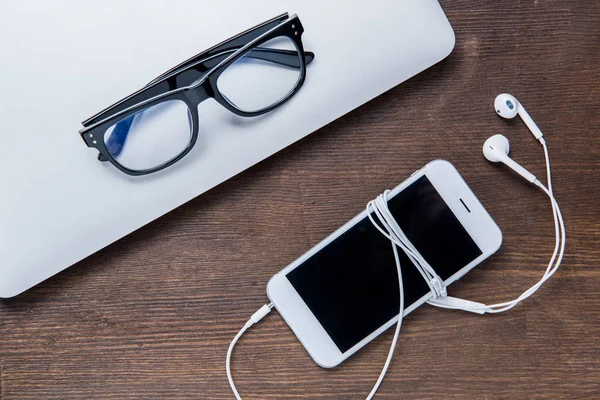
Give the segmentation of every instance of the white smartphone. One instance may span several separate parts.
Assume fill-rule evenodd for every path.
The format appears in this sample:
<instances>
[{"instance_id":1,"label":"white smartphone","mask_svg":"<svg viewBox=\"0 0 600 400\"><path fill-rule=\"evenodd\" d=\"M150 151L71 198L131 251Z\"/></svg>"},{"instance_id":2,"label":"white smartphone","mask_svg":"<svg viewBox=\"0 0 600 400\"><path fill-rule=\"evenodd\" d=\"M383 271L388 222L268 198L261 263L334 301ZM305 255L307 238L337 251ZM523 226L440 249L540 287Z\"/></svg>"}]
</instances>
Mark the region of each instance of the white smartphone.
<instances>
[{"instance_id":1,"label":"white smartphone","mask_svg":"<svg viewBox=\"0 0 600 400\"><path fill-rule=\"evenodd\" d=\"M335 367L397 322L399 311L399 293L397 271L390 241L377 231L363 211L302 256L274 276L268 283L266 294L316 363L325 368ZM440 276L447 285L458 279L497 250L502 242L502 232L454 167L448 161L436 160L412 174L410 178L391 191L388 207L409 239ZM399 251L404 282L405 316L432 297L428 286L404 252Z\"/></svg>"}]
</instances>

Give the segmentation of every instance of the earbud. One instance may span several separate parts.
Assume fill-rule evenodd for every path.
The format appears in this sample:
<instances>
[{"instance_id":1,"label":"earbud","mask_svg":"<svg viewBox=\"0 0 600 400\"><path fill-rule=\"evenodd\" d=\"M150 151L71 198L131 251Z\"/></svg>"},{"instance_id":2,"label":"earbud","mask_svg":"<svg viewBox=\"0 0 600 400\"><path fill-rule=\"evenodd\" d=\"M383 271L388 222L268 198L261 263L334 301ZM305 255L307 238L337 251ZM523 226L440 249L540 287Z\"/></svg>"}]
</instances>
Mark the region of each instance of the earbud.
<instances>
[{"instance_id":1,"label":"earbud","mask_svg":"<svg viewBox=\"0 0 600 400\"><path fill-rule=\"evenodd\" d=\"M507 119L511 119L518 115L519 115L537 140L542 138L543 134L522 105L515 97L509 94L504 93L497 96L494 102L496 112L502 117Z\"/></svg>"},{"instance_id":2,"label":"earbud","mask_svg":"<svg viewBox=\"0 0 600 400\"><path fill-rule=\"evenodd\" d=\"M501 162L505 164L531 183L534 183L537 179L534 175L518 164L509 157L510 145L508 140L505 136L498 134L487 139L483 147L484 156L490 161L495 163L497 162Z\"/></svg>"}]
</instances>

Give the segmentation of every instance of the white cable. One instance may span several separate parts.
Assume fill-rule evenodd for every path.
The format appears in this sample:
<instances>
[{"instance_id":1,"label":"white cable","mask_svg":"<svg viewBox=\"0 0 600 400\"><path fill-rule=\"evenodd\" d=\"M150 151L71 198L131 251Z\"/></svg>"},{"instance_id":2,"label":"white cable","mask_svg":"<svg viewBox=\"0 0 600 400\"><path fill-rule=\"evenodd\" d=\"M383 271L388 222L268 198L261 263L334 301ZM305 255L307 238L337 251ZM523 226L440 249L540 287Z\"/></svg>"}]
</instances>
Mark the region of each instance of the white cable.
<instances>
[{"instance_id":1,"label":"white cable","mask_svg":"<svg viewBox=\"0 0 600 400\"><path fill-rule=\"evenodd\" d=\"M556 271L559 267L563 257L566 239L564 223L563 218L558 205L551 192L542 184L538 181L533 182L547 194L551 201L554 215L556 244L552 257L544 274L538 282L524 292L516 299L506 302L489 305L487 307L486 312L491 313L498 313L506 311L512 308L522 301L529 297L539 289Z\"/></svg>"},{"instance_id":2,"label":"white cable","mask_svg":"<svg viewBox=\"0 0 600 400\"><path fill-rule=\"evenodd\" d=\"M404 313L404 296L403 281L398 253L396 246L392 243L393 250L397 268L399 287L399 295L400 299L399 304L399 310L398 319L394 335L386 361L382 370L374 386L365 400L371 400L379 388L386 374L392 359L396 347L400 332Z\"/></svg>"},{"instance_id":3,"label":"white cable","mask_svg":"<svg viewBox=\"0 0 600 400\"><path fill-rule=\"evenodd\" d=\"M515 299L505 302L488 305L478 303L464 304L444 304L443 299L427 301L428 303L441 308L460 309L467 311L485 313L498 313L507 311L529 297L539 289L558 269L563 259L566 241L566 234L563 217L556 199L554 198L551 179L551 172L550 161L547 146L545 140L541 137L539 140L544 150L548 188L537 180L533 183L541 189L549 198L551 202L555 229L555 245L553 253L548 265L541 279ZM456 299L462 302L466 302L464 300Z\"/></svg>"},{"instance_id":4,"label":"white cable","mask_svg":"<svg viewBox=\"0 0 600 400\"><path fill-rule=\"evenodd\" d=\"M233 381L233 378L231 372L231 356L235 345L239 339L253 324L249 320L240 331L236 335L232 341L230 345L227 353L226 364L226 371L229 384L237 400L242 400Z\"/></svg>"},{"instance_id":5,"label":"white cable","mask_svg":"<svg viewBox=\"0 0 600 400\"><path fill-rule=\"evenodd\" d=\"M236 335L232 341L228 349L226 360L226 371L229 384L237 400L242 400L240 396L234 383L233 378L231 372L231 359L232 353L236 343L243 334L253 325L257 323L268 314L269 314L273 307L274 307L273 302L262 307L255 313L251 317L246 323L243 327Z\"/></svg>"}]
</instances>

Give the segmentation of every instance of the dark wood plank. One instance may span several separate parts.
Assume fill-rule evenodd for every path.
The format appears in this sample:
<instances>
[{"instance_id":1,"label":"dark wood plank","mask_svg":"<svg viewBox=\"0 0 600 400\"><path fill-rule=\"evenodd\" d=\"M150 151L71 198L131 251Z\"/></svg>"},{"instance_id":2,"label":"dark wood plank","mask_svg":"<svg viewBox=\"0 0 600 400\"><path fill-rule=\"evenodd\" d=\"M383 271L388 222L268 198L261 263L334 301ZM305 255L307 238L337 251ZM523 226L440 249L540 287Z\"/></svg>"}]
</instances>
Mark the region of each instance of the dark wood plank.
<instances>
[{"instance_id":1,"label":"dark wood plank","mask_svg":"<svg viewBox=\"0 0 600 400\"><path fill-rule=\"evenodd\" d=\"M514 158L540 177L544 172L542 151L520 121L501 121L492 110L493 97L504 90L518 96L546 134L553 163L556 196L562 205L568 231L567 253L561 271L531 299L504 315L480 316L423 307L407 319L395 360L377 398L434 399L450 397L460 399L600 399L600 269L599 171L600 143L597 134L600 118L600 3L588 1L442 1L457 34L457 47L448 59L264 162L15 299L0 302L0 397L4 400L27 399L233 399L225 378L224 357L230 340L252 312L265 302L265 284L271 276L363 208L367 201L434 158L447 158L457 166L504 231L505 241L501 251L450 289L453 294L483 301L503 300L518 294L539 277L554 245L548 200L505 169L485 162L480 149L485 139L496 132L510 137ZM232 362L239 387L245 399L363 399L374 383L385 358L391 335L385 334L338 369L324 370L314 364L279 316L275 312L242 339Z\"/></svg>"}]
</instances>

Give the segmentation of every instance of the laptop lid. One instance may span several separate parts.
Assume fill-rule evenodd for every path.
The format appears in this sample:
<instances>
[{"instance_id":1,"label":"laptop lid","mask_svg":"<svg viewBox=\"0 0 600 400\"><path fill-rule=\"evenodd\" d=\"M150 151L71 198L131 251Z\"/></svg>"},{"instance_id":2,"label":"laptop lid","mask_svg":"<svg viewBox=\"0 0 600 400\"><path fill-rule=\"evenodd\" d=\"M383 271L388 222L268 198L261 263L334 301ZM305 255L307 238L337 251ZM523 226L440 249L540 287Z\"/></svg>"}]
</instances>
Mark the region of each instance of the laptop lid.
<instances>
[{"instance_id":1,"label":"laptop lid","mask_svg":"<svg viewBox=\"0 0 600 400\"><path fill-rule=\"evenodd\" d=\"M0 171L3 188L0 198L0 297L13 297L206 191L445 58L454 48L454 34L437 0L380 0L375 7L373 2L350 1L335 4L316 0L224 1L220 2L151 0L123 1L117 0L0 1L0 70L3 86L0 96L1 146ZM199 106L200 128L198 143L184 159L160 173L139 177L127 176L109 164L97 161L97 151L86 147L77 133L85 119L140 88L160 74L197 53L251 27L287 11L298 14L305 29L303 41L306 50L314 52L317 58L308 66L305 85L285 106L259 118L237 117L213 101L206 101Z\"/></svg>"}]
</instances>

